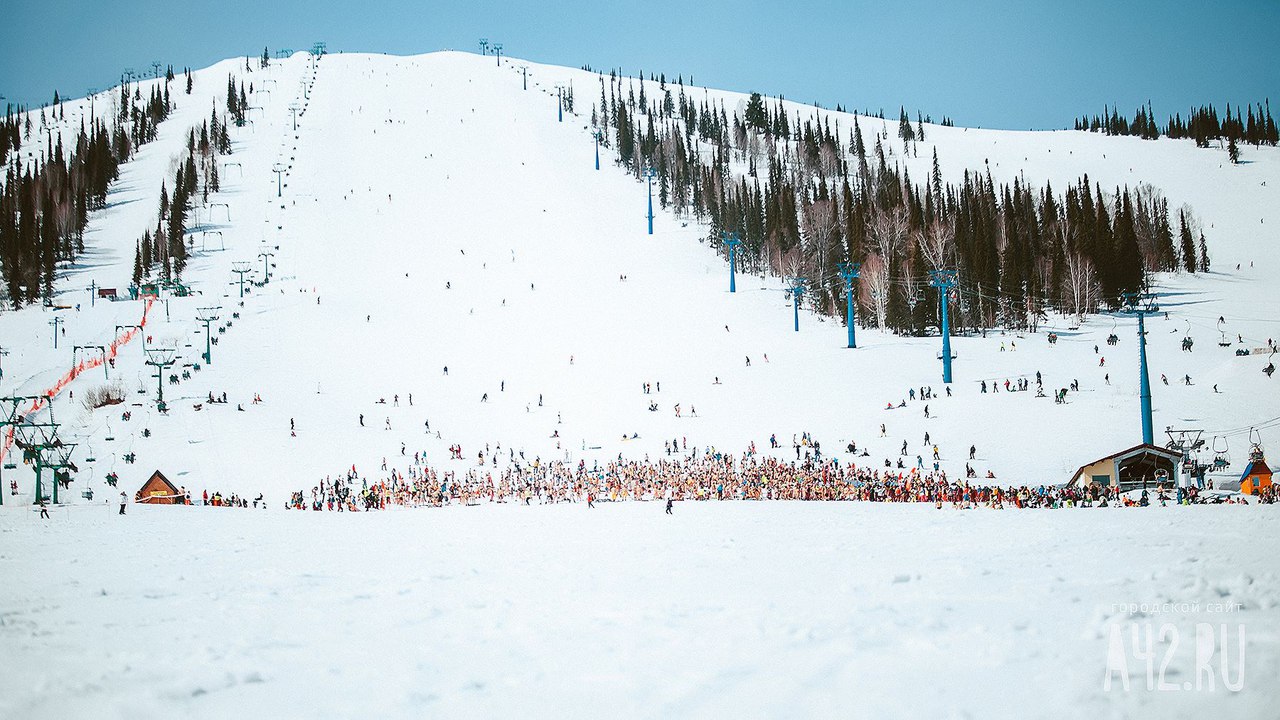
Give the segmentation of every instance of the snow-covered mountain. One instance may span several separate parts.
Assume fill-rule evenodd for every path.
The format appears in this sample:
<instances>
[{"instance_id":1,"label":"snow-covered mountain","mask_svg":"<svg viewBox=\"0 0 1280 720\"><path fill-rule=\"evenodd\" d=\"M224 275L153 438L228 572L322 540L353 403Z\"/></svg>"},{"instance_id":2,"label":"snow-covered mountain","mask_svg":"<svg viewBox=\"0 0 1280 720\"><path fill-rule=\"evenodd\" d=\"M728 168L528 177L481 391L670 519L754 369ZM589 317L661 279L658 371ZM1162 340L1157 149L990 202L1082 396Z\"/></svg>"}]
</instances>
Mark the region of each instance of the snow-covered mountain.
<instances>
[{"instance_id":1,"label":"snow-covered mountain","mask_svg":"<svg viewBox=\"0 0 1280 720\"><path fill-rule=\"evenodd\" d=\"M592 98L600 78L588 72L446 51L415 57L298 54L263 67L239 57L193 73L191 93L174 83L174 111L130 161L86 231L84 254L57 281L55 307L0 312L0 396L57 393L31 420L56 419L81 471L46 521L32 508L34 471L11 454L0 477L17 485L0 514L0 717L392 717L453 716L1256 717L1275 704L1277 578L1267 543L1275 506L962 510L922 503L683 502L668 516L660 503L488 504L402 512L284 512L287 495L352 469L373 482L407 466L417 452L443 471L482 472L476 457L582 461L665 456L667 445L794 456L792 437L809 431L827 456L880 468L902 448L957 477L968 461L1001 484L1063 483L1081 463L1140 442L1135 319L1097 314L1080 327L1055 317L1038 333L957 337L950 396L940 380L939 341L861 329L851 351L841 322L794 310L780 278L740 275L731 295L727 268L696 221L659 210L648 235L645 186L604 157L597 171L587 102L557 120L556 85ZM1239 472L1251 427L1274 444L1280 405L1261 353L1275 334L1279 156L1274 148L1247 149L1243 165L1186 141L1147 141L1077 132L1004 132L927 125L927 139L901 161L915 178L927 177L935 148L945 180L970 170L1062 188L1086 173L1105 188L1149 182L1198 213L1210 242L1213 273L1157 277L1161 312L1147 321L1156 428L1194 427L1235 463L1218 480ZM127 287L138 237L156 225L162 182L171 185L193 128L224 109L228 79L249 86L245 127L232 129L233 152L217 159L221 186L190 218L189 297L95 302L90 289ZM158 469L185 489L265 497L263 509L115 505ZM69 102L51 130L67 144L86 113L114 113L111 93ZM169 411L161 415L144 348L175 347L179 360L159 379ZM1065 405L1004 387L1042 374L1047 392L1080 381ZM127 402L89 411L86 396L119 382ZM29 163L56 139L37 130L19 159ZM738 109L745 96L685 88ZM864 133L893 137L882 119L859 117ZM209 314L213 361L201 360ZM787 102L789 114L835 114Z\"/></svg>"},{"instance_id":2,"label":"snow-covered mountain","mask_svg":"<svg viewBox=\"0 0 1280 720\"><path fill-rule=\"evenodd\" d=\"M663 455L665 441L738 452L775 434L786 457L794 435L810 431L828 455L842 456L852 440L879 466L909 440L911 466L927 431L949 475L963 472L969 446L977 447L976 469L1015 484L1060 483L1083 462L1140 441L1134 319L1094 315L1078 330L1055 318L1039 334L956 338L953 395L889 410L923 386L942 394L938 338L908 338L860 328L857 350L846 350L842 323L801 312L797 334L782 280L742 275L730 295L726 263L704 244L705 226L660 211L646 234L646 187L614 166L607 148L597 172L587 102L557 121L555 85L571 85L589 99L600 83L595 73L455 52L408 57L359 54L296 55L261 69L235 58L194 73L191 95L174 83L176 110L122 172L105 209L91 216L82 258L57 285L58 311L32 307L0 314L5 396L42 394L89 352L73 347L106 345L143 315L143 302L90 302L90 287L127 287L136 239L155 224L161 186L185 156L188 133L223 103L229 74L252 85L248 126L232 129L233 153L220 159L221 188L187 225L195 250L183 278L196 295L163 299L149 309L145 334L153 345L174 344L191 379L163 387L171 412L156 413L154 372L144 364L143 338L122 347L112 369L83 372L52 401L62 437L79 443L77 492L115 470L130 488L158 468L186 488L266 494L273 501L353 466L372 476L422 450L435 463L465 471L485 447L571 461ZM1007 132L930 125L915 155L897 157L915 177L927 177L935 147L945 180L957 181L966 169L1064 187L1085 173L1105 187L1152 183L1177 205L1194 206L1210 239L1213 273L1160 277L1161 311L1147 326L1158 442L1165 426L1203 428L1242 461L1250 425L1271 441L1280 404L1263 355L1236 356L1237 347L1263 347L1275 334L1274 276L1280 158L1272 148L1250 149L1241 166L1187 141L1148 141L1078 132ZM1040 372L1047 390L1081 384L1067 404L1003 390L1004 380L1034 379ZM129 391L127 404L88 412L81 401L91 388L119 379ZM239 300L235 261L249 261L255 282L270 263L271 279ZM205 340L197 309L219 306L211 364L201 363ZM73 133L91 102L69 100L58 132ZM29 501L34 474L21 465L4 473ZM744 95L686 88L739 109ZM895 131L883 119L859 117L865 133ZM110 112L110 91L92 100L98 114ZM52 317L66 330L53 349ZM838 115L787 102L789 111ZM447 460L446 447L457 444L464 460ZM982 381L1001 385L998 394L981 394ZM1179 349L1187 334L1197 341L1191 353Z\"/></svg>"}]
</instances>

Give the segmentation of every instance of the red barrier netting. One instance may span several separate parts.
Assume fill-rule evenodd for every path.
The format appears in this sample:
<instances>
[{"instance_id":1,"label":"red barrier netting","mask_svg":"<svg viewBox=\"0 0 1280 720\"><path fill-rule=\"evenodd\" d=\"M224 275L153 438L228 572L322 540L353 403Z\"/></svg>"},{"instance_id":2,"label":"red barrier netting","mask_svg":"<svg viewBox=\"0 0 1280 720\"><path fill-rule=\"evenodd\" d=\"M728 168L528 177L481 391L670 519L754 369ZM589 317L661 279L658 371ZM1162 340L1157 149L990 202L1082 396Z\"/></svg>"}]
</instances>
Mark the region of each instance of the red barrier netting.
<instances>
[{"instance_id":1,"label":"red barrier netting","mask_svg":"<svg viewBox=\"0 0 1280 720\"><path fill-rule=\"evenodd\" d=\"M115 338L107 348L105 353L97 357L80 361L50 388L40 394L23 415L29 415L42 409L47 402L59 394L82 373L101 367L105 363L115 358L120 348L129 343L141 332L140 328L145 328L149 311L155 299L149 297L145 303L142 316L137 326L128 329ZM5 431L3 441L0 445L0 462L4 459L13 444L15 430L13 426L8 426Z\"/></svg>"}]
</instances>

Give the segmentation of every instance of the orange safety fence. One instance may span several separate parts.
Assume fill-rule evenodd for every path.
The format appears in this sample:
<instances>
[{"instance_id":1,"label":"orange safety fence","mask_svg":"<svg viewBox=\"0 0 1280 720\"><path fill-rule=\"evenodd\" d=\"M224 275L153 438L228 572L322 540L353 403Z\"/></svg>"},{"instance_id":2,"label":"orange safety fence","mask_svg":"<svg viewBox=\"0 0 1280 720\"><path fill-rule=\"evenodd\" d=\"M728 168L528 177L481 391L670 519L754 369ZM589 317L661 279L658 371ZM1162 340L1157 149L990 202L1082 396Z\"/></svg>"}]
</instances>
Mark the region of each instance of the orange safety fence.
<instances>
[{"instance_id":1,"label":"orange safety fence","mask_svg":"<svg viewBox=\"0 0 1280 720\"><path fill-rule=\"evenodd\" d=\"M120 348L132 341L146 325L149 311L155 299L151 297L146 299L142 316L137 326L129 328L114 339L103 354L97 357L81 360L66 373L50 388L40 394L23 415L28 415L43 408L47 402L59 394L82 373L98 368L116 357ZM3 441L0 445L0 460L4 459L14 442L15 427L9 426L5 429Z\"/></svg>"}]
</instances>

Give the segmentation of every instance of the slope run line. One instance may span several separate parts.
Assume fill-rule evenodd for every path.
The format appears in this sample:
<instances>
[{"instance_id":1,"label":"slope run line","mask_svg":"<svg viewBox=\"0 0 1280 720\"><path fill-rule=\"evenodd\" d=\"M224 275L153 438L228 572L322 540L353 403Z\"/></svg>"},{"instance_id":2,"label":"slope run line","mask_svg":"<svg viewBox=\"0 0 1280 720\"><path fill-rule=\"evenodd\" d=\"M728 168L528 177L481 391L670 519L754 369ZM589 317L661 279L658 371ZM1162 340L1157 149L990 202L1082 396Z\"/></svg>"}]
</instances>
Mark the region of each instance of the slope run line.
<instances>
[{"instance_id":1,"label":"slope run line","mask_svg":"<svg viewBox=\"0 0 1280 720\"><path fill-rule=\"evenodd\" d=\"M82 373L98 368L116 357L120 348L132 341L146 325L149 311L156 298L148 297L139 323L118 336L107 348L107 352L97 357L80 361L51 387L34 400L24 416L40 411L47 402L59 394ZM0 462L5 458L14 442L15 426L8 426L5 431L3 441L0 445Z\"/></svg>"}]
</instances>

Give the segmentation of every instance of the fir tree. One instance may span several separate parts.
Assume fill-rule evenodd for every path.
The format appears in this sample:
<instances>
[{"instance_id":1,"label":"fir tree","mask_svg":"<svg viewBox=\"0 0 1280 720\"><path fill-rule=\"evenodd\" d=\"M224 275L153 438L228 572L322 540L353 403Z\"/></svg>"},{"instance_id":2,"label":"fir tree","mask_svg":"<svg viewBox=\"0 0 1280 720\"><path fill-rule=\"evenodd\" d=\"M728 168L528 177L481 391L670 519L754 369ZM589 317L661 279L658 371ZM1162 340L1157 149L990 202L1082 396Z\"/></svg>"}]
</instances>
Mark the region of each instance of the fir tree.
<instances>
[{"instance_id":1,"label":"fir tree","mask_svg":"<svg viewBox=\"0 0 1280 720\"><path fill-rule=\"evenodd\" d=\"M132 278L132 284L136 286L140 285L143 275L143 269L141 243L135 243L135 257Z\"/></svg>"},{"instance_id":2,"label":"fir tree","mask_svg":"<svg viewBox=\"0 0 1280 720\"><path fill-rule=\"evenodd\" d=\"M1179 215L1179 233L1183 265L1185 269L1188 273L1194 273L1197 269L1195 241L1187 222L1185 211L1180 210Z\"/></svg>"}]
</instances>

